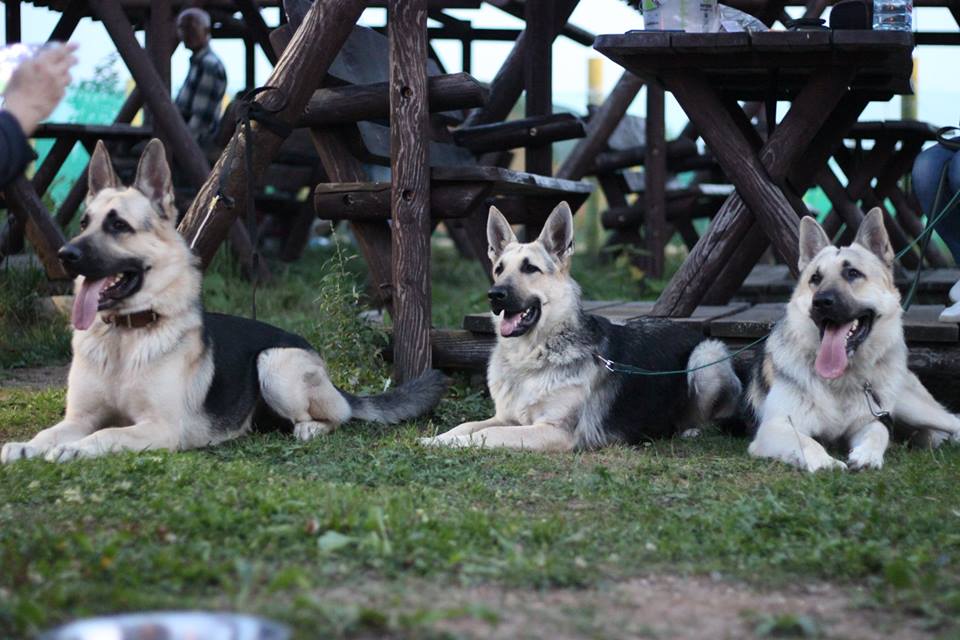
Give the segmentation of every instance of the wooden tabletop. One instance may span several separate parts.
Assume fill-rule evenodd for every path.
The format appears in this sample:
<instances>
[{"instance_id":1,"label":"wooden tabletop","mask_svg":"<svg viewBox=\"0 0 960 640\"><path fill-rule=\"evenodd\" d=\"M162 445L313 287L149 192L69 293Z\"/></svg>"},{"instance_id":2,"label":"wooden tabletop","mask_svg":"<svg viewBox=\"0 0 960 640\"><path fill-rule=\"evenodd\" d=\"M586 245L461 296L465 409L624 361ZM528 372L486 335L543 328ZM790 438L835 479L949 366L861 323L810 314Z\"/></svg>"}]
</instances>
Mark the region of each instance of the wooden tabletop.
<instances>
[{"instance_id":1,"label":"wooden tabletop","mask_svg":"<svg viewBox=\"0 0 960 640\"><path fill-rule=\"evenodd\" d=\"M858 70L850 88L874 93L880 98L912 92L910 81L914 40L911 32L850 31L782 31L727 33L695 33L640 31L598 36L593 47L639 76L656 76L665 71L689 70L704 73L715 87L740 99L766 99L774 90L780 99L793 97L806 82L814 69L854 67Z\"/></svg>"}]
</instances>

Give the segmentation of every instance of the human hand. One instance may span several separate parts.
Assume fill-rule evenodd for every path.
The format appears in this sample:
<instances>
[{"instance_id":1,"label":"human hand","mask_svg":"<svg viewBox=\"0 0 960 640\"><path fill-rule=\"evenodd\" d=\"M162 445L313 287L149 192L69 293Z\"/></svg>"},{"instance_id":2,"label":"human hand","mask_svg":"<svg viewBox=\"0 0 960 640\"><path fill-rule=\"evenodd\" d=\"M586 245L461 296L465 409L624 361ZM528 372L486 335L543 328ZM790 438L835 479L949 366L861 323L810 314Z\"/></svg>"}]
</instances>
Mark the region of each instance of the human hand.
<instances>
[{"instance_id":1,"label":"human hand","mask_svg":"<svg viewBox=\"0 0 960 640\"><path fill-rule=\"evenodd\" d=\"M78 60L73 54L78 45L72 43L64 44L57 43L44 47L36 56L21 63L14 72L4 92L5 107L18 121L26 136L31 135L38 125L49 116L63 97L65 90L71 79L69 70Z\"/></svg>"}]
</instances>

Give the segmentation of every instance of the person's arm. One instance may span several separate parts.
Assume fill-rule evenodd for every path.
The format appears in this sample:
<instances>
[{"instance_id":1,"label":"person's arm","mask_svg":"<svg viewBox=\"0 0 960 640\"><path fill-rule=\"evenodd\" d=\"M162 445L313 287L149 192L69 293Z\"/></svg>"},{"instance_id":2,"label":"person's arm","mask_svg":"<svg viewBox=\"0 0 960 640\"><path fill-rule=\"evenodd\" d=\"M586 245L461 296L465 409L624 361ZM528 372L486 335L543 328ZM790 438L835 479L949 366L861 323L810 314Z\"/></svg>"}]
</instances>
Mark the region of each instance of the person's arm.
<instances>
[{"instance_id":1,"label":"person's arm","mask_svg":"<svg viewBox=\"0 0 960 640\"><path fill-rule=\"evenodd\" d=\"M33 157L33 151L27 140L42 120L47 118L62 98L66 87L70 81L70 69L77 61L73 55L76 45L53 45L44 49L35 57L20 64L13 74L4 93L4 108L0 113L0 186L5 186L20 174Z\"/></svg>"}]
</instances>

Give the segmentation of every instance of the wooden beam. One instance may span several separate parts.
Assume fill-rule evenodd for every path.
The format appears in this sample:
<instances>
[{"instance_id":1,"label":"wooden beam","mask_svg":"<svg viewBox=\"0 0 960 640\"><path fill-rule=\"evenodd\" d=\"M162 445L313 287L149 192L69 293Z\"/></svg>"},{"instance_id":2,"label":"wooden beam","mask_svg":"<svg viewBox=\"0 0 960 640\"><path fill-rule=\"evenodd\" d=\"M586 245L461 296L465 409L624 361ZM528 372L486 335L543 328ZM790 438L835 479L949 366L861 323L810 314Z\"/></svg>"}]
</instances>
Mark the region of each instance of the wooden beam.
<instances>
[{"instance_id":1,"label":"wooden beam","mask_svg":"<svg viewBox=\"0 0 960 640\"><path fill-rule=\"evenodd\" d=\"M526 93L525 114L527 118L552 114L552 45L556 35L553 17L555 0L526 0L525 7L526 33L529 39L526 49L524 72L524 85ZM552 176L552 145L537 145L525 147L525 168L528 173Z\"/></svg>"},{"instance_id":2,"label":"wooden beam","mask_svg":"<svg viewBox=\"0 0 960 640\"><path fill-rule=\"evenodd\" d=\"M170 0L151 0L150 15L146 33L146 40L147 50L165 90L169 93L171 89L171 56L177 45L177 39L173 14Z\"/></svg>"},{"instance_id":3,"label":"wooden beam","mask_svg":"<svg viewBox=\"0 0 960 640\"><path fill-rule=\"evenodd\" d=\"M662 86L655 82L647 84L647 104L645 124L646 128L645 139L647 152L644 167L645 190L643 195L646 208L643 230L647 254L643 261L650 275L656 278L662 277L664 269L664 246L667 239L666 204L667 159L665 132L665 94Z\"/></svg>"},{"instance_id":4,"label":"wooden beam","mask_svg":"<svg viewBox=\"0 0 960 640\"><path fill-rule=\"evenodd\" d=\"M256 101L269 110L276 111L274 119L293 125L302 113L310 97L321 81L365 7L363 0L316 0L265 84L278 89L257 96ZM235 131L227 148L235 148L237 157L232 158L222 155L209 175L180 225L180 229L205 265L209 263L234 220L245 215L246 189L251 188L278 151L283 141L282 137L255 123L252 128L253 140L246 140L241 127ZM247 143L251 145L253 160L253 175L248 176L242 160ZM225 205L232 200L235 206ZM218 198L222 184L222 198Z\"/></svg>"},{"instance_id":5,"label":"wooden beam","mask_svg":"<svg viewBox=\"0 0 960 640\"><path fill-rule=\"evenodd\" d=\"M20 0L7 0L5 3L5 36L7 45L21 41L21 4Z\"/></svg>"},{"instance_id":6,"label":"wooden beam","mask_svg":"<svg viewBox=\"0 0 960 640\"><path fill-rule=\"evenodd\" d=\"M389 38L390 64L392 220L395 358L394 378L399 384L415 377L431 367L430 333L431 317L430 296L430 177L428 153L429 128L427 98L427 0L389 0Z\"/></svg>"},{"instance_id":7,"label":"wooden beam","mask_svg":"<svg viewBox=\"0 0 960 640\"><path fill-rule=\"evenodd\" d=\"M236 3L240 10L246 26L256 40L260 45L271 64L276 65L278 60L277 56L270 41L270 29L265 22L256 3L252 0L236 0Z\"/></svg>"},{"instance_id":8,"label":"wooden beam","mask_svg":"<svg viewBox=\"0 0 960 640\"><path fill-rule=\"evenodd\" d=\"M390 94L388 82L323 88L316 91L310 99L305 112L298 122L298 126L317 127L352 123L363 120L387 119L390 114ZM429 77L427 85L428 93L428 104L430 112L438 112L476 107L483 104L487 94L486 89L477 81L466 73L456 73Z\"/></svg>"},{"instance_id":9,"label":"wooden beam","mask_svg":"<svg viewBox=\"0 0 960 640\"><path fill-rule=\"evenodd\" d=\"M467 148L475 154L525 147L528 149L549 146L552 142L577 138L582 138L585 134L585 127L580 119L570 114L553 114L555 115L536 116L500 123L495 123L473 127L461 127L452 133L457 145Z\"/></svg>"},{"instance_id":10,"label":"wooden beam","mask_svg":"<svg viewBox=\"0 0 960 640\"><path fill-rule=\"evenodd\" d=\"M25 226L25 233L44 267L48 278L55 280L67 279L68 276L57 257L57 252L65 241L63 235L44 206L31 182L21 175L4 189L10 213L18 218Z\"/></svg>"},{"instance_id":11,"label":"wooden beam","mask_svg":"<svg viewBox=\"0 0 960 640\"><path fill-rule=\"evenodd\" d=\"M73 34L79 22L84 16L86 7L83 2L76 1L67 3L57 23L49 36L48 41L66 42Z\"/></svg>"},{"instance_id":12,"label":"wooden beam","mask_svg":"<svg viewBox=\"0 0 960 640\"><path fill-rule=\"evenodd\" d=\"M627 110L644 84L642 79L628 71L624 72L614 88L597 111L587 122L586 137L580 140L557 171L557 177L566 179L579 180L584 176L598 154L606 147L608 139L624 116Z\"/></svg>"}]
</instances>

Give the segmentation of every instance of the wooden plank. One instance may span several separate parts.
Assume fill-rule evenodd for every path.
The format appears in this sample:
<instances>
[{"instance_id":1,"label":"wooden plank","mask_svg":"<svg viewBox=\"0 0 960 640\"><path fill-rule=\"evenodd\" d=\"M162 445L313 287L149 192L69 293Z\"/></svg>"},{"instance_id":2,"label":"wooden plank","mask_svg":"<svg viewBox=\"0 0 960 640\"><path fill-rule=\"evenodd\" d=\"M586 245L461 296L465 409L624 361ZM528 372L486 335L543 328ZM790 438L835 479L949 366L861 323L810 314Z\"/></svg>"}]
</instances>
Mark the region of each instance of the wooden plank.
<instances>
[{"instance_id":1,"label":"wooden plank","mask_svg":"<svg viewBox=\"0 0 960 640\"><path fill-rule=\"evenodd\" d=\"M388 221L392 215L392 207L391 184L386 182L365 182L361 183L319 183L314 191L313 208L317 215L323 219L365 222ZM440 183L431 185L429 203L429 215L434 222L465 217L470 214L473 206L481 194L488 191L491 185L485 182L477 183L459 183L447 184Z\"/></svg>"},{"instance_id":2,"label":"wooden plank","mask_svg":"<svg viewBox=\"0 0 960 640\"><path fill-rule=\"evenodd\" d=\"M488 312L467 314L463 319L462 328L467 331L483 334L491 334L495 332L492 313ZM582 307L585 312L602 315L605 310L622 306L627 303L620 301L594 301L588 300L582 302ZM629 317L635 317L642 314L645 307L635 305L642 305L648 303L629 303L636 306L630 307L631 311L623 312Z\"/></svg>"},{"instance_id":3,"label":"wooden plank","mask_svg":"<svg viewBox=\"0 0 960 640\"><path fill-rule=\"evenodd\" d=\"M597 111L587 123L586 135L572 150L558 170L556 176L560 178L578 180L584 176L598 154L604 147L643 85L643 80L628 71L624 72L614 88Z\"/></svg>"},{"instance_id":4,"label":"wooden plank","mask_svg":"<svg viewBox=\"0 0 960 640\"><path fill-rule=\"evenodd\" d=\"M58 138L50 148L43 162L35 172L31 180L34 188L39 195L45 194L48 188L53 181L63 164L74 147L75 141L69 138Z\"/></svg>"},{"instance_id":5,"label":"wooden plank","mask_svg":"<svg viewBox=\"0 0 960 640\"><path fill-rule=\"evenodd\" d=\"M238 7L243 17L244 22L247 28L252 34L254 38L260 45L267 58L272 65L276 65L278 61L277 56L270 41L270 30L264 21L259 8L253 0L235 0Z\"/></svg>"},{"instance_id":6,"label":"wooden plank","mask_svg":"<svg viewBox=\"0 0 960 640\"><path fill-rule=\"evenodd\" d=\"M397 384L412 379L431 367L430 330L431 323L430 300L430 177L427 142L429 135L426 70L427 48L427 0L391 0L389 4L389 38L391 81L391 179L394 304L394 378Z\"/></svg>"},{"instance_id":7,"label":"wooden plank","mask_svg":"<svg viewBox=\"0 0 960 640\"><path fill-rule=\"evenodd\" d=\"M276 65L265 85L277 87L279 91L263 93L255 99L270 110L276 110L275 119L293 125L299 116L366 5L362 0L319 0L312 4L304 20ZM275 155L284 139L256 123L253 127L253 140L245 140L242 130L236 130L231 140L239 158L243 157L246 143L251 145L253 158L253 175L248 177L244 163L222 155L210 173L180 224L181 231L205 265L209 263L234 221L245 214L245 194ZM286 99L281 109L277 101L281 95ZM221 178L223 199L217 196L221 191ZM226 206L232 199L234 207Z\"/></svg>"},{"instance_id":8,"label":"wooden plank","mask_svg":"<svg viewBox=\"0 0 960 640\"><path fill-rule=\"evenodd\" d=\"M920 305L914 304L904 313L904 332L906 339L910 342L933 342L937 343L950 342L957 342L960 337L957 324L939 322L938 317L945 307L941 305Z\"/></svg>"},{"instance_id":9,"label":"wooden plank","mask_svg":"<svg viewBox=\"0 0 960 640\"><path fill-rule=\"evenodd\" d=\"M677 53L685 54L690 52L727 55L751 51L751 42L749 34L745 32L737 33L676 33L670 32L670 48Z\"/></svg>"},{"instance_id":10,"label":"wooden plank","mask_svg":"<svg viewBox=\"0 0 960 640\"><path fill-rule=\"evenodd\" d=\"M146 47L165 89L169 93L171 89L170 57L172 51L177 47L174 19L172 11L171 0L151 0L150 15L146 33Z\"/></svg>"},{"instance_id":11,"label":"wooden plank","mask_svg":"<svg viewBox=\"0 0 960 640\"><path fill-rule=\"evenodd\" d=\"M709 322L709 332L712 337L727 338L754 339L769 334L774 324L784 316L786 308L785 303L760 303L736 313Z\"/></svg>"},{"instance_id":12,"label":"wooden plank","mask_svg":"<svg viewBox=\"0 0 960 640\"><path fill-rule=\"evenodd\" d=\"M69 40L83 16L86 8L84 2L69 2L63 10L57 23L49 36L48 42L65 42Z\"/></svg>"},{"instance_id":13,"label":"wooden plank","mask_svg":"<svg viewBox=\"0 0 960 640\"><path fill-rule=\"evenodd\" d=\"M777 31L753 32L749 33L751 47L754 51L783 53L801 47L806 51L829 51L832 45L830 31L799 31Z\"/></svg>"}]
</instances>

